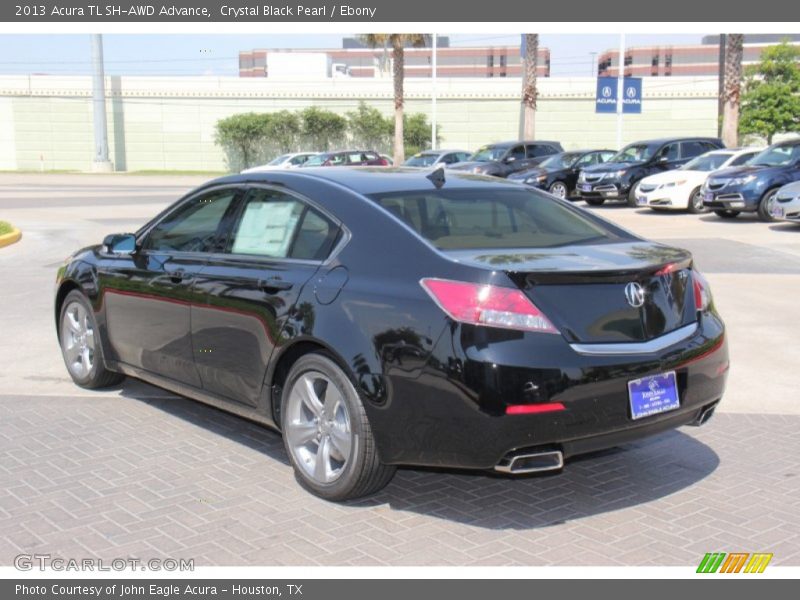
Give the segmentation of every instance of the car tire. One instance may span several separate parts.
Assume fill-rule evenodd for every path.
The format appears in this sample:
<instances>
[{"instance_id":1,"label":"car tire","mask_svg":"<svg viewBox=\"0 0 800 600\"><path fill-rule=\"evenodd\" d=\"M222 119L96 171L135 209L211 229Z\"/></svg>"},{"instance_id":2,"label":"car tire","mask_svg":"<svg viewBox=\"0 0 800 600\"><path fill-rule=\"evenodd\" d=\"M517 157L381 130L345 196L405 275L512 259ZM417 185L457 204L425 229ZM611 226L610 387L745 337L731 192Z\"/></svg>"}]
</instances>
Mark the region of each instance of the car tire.
<instances>
[{"instance_id":1,"label":"car tire","mask_svg":"<svg viewBox=\"0 0 800 600\"><path fill-rule=\"evenodd\" d=\"M757 213L759 220L763 222L773 222L777 220L771 215L771 208L775 197L780 187L776 187L769 190L764 194L759 202Z\"/></svg>"},{"instance_id":2,"label":"car tire","mask_svg":"<svg viewBox=\"0 0 800 600\"><path fill-rule=\"evenodd\" d=\"M124 375L106 369L102 345L93 309L87 298L79 290L73 290L67 294L62 304L59 316L59 340L65 365L74 383L83 388L94 389L115 385L124 379Z\"/></svg>"},{"instance_id":3,"label":"car tire","mask_svg":"<svg viewBox=\"0 0 800 600\"><path fill-rule=\"evenodd\" d=\"M702 188L698 187L693 190L689 196L687 208L687 212L691 214L698 214L704 212L705 208L703 204L703 194L701 193L701 189Z\"/></svg>"},{"instance_id":4,"label":"car tire","mask_svg":"<svg viewBox=\"0 0 800 600\"><path fill-rule=\"evenodd\" d=\"M605 199L603 198L584 198L584 200L588 205L593 206L600 206L604 203Z\"/></svg>"},{"instance_id":5,"label":"car tire","mask_svg":"<svg viewBox=\"0 0 800 600\"><path fill-rule=\"evenodd\" d=\"M314 495L330 501L345 501L373 494L386 486L395 474L396 467L383 464L379 458L373 434L362 402L353 384L343 370L327 356L317 353L302 356L294 363L287 376L281 400L281 425L285 447L299 484Z\"/></svg>"},{"instance_id":6,"label":"car tire","mask_svg":"<svg viewBox=\"0 0 800 600\"><path fill-rule=\"evenodd\" d=\"M738 217L740 211L731 210L727 209L723 209L719 210L714 210L714 214L722 218L728 219L732 219Z\"/></svg>"},{"instance_id":7,"label":"car tire","mask_svg":"<svg viewBox=\"0 0 800 600\"><path fill-rule=\"evenodd\" d=\"M627 206L632 207L637 207L636 198L636 190L638 187L638 182L632 185L627 195Z\"/></svg>"},{"instance_id":8,"label":"car tire","mask_svg":"<svg viewBox=\"0 0 800 600\"><path fill-rule=\"evenodd\" d=\"M567 186L564 182L560 181L554 181L549 187L549 193L559 198L564 199L568 199L569 195L568 191Z\"/></svg>"}]
</instances>

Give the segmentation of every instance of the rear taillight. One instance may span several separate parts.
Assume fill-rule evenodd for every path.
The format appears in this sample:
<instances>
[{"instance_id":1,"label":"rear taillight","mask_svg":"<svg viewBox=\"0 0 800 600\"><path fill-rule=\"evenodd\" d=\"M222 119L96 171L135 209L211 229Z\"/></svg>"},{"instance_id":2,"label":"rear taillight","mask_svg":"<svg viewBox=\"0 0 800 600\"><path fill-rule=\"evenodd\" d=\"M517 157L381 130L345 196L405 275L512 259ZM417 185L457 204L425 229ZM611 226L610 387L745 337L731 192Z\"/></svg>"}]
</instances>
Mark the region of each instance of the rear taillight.
<instances>
[{"instance_id":1,"label":"rear taillight","mask_svg":"<svg viewBox=\"0 0 800 600\"><path fill-rule=\"evenodd\" d=\"M555 334L559 333L546 316L518 289L431 278L421 279L421 285L440 307L453 319L460 322L478 325Z\"/></svg>"},{"instance_id":2,"label":"rear taillight","mask_svg":"<svg viewBox=\"0 0 800 600\"><path fill-rule=\"evenodd\" d=\"M692 273L694 295L696 310L703 311L707 309L711 301L711 296L709 284L699 271L693 268Z\"/></svg>"},{"instance_id":3,"label":"rear taillight","mask_svg":"<svg viewBox=\"0 0 800 600\"><path fill-rule=\"evenodd\" d=\"M381 166L388 166L390 165L389 161L383 158L380 158L378 164Z\"/></svg>"}]
</instances>

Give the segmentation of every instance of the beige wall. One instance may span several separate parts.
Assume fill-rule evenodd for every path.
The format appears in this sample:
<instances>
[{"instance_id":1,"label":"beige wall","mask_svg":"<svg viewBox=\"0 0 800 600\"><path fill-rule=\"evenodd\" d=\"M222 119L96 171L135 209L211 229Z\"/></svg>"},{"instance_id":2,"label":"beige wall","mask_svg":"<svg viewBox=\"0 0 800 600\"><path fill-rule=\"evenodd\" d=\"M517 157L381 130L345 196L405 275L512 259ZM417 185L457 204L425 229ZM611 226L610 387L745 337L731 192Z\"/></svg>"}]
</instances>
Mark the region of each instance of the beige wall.
<instances>
[{"instance_id":1,"label":"beige wall","mask_svg":"<svg viewBox=\"0 0 800 600\"><path fill-rule=\"evenodd\" d=\"M292 110L316 105L342 114L355 108L361 99L389 115L393 107L391 80L330 79L317 81L276 81L269 79L227 78L107 77L108 134L111 158L118 170L225 170L223 151L214 144L214 125L218 119L238 112ZM0 170L27 169L89 170L93 155L91 81L89 77L27 76L0 76ZM472 150L485 143L517 138L520 84L519 79L440 79L437 88L438 119L444 146ZM625 115L623 143L643 138L685 134L716 135L716 83L688 78L644 79L643 115ZM536 125L536 138L560 140L566 148L591 146L616 148L616 115L594 114L594 78L562 79L542 79ZM407 111L430 114L430 79L406 81Z\"/></svg>"}]
</instances>

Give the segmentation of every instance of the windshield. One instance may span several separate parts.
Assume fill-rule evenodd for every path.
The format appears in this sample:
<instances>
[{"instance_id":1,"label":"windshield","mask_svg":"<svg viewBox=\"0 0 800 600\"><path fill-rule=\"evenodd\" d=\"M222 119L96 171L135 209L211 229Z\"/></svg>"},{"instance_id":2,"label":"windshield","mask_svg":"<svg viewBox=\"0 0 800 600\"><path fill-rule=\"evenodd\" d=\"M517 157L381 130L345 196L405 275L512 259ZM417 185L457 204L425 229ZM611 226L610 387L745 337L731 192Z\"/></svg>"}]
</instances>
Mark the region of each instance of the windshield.
<instances>
[{"instance_id":1,"label":"windshield","mask_svg":"<svg viewBox=\"0 0 800 600\"><path fill-rule=\"evenodd\" d=\"M529 189L460 189L431 191L427 190L371 195L371 199L404 222L440 250L505 248L512 249L543 248L619 239L612 231L590 217L543 194Z\"/></svg>"},{"instance_id":2,"label":"windshield","mask_svg":"<svg viewBox=\"0 0 800 600\"><path fill-rule=\"evenodd\" d=\"M473 154L470 158L471 161L477 161L482 162L499 160L503 157L507 150L505 147L497 147L488 146L481 148Z\"/></svg>"},{"instance_id":3,"label":"windshield","mask_svg":"<svg viewBox=\"0 0 800 600\"><path fill-rule=\"evenodd\" d=\"M307 161L301 166L305 167L316 166L321 166L328 159L330 155L322 153L324 154L320 154L313 156L309 157Z\"/></svg>"},{"instance_id":4,"label":"windshield","mask_svg":"<svg viewBox=\"0 0 800 600\"><path fill-rule=\"evenodd\" d=\"M405 166L420 167L424 167L433 165L438 157L438 154L418 154L404 162Z\"/></svg>"},{"instance_id":5,"label":"windshield","mask_svg":"<svg viewBox=\"0 0 800 600\"><path fill-rule=\"evenodd\" d=\"M611 163L625 163L642 162L650 159L653 154L655 147L644 144L632 144L625 147L608 161Z\"/></svg>"},{"instance_id":6,"label":"windshield","mask_svg":"<svg viewBox=\"0 0 800 600\"><path fill-rule=\"evenodd\" d=\"M730 153L709 153L695 158L681 168L684 170L705 171L703 172L712 171L718 169L734 154Z\"/></svg>"},{"instance_id":7,"label":"windshield","mask_svg":"<svg viewBox=\"0 0 800 600\"><path fill-rule=\"evenodd\" d=\"M796 145L779 146L768 148L755 156L748 164L754 166L782 166L791 164L800 159L800 144Z\"/></svg>"},{"instance_id":8,"label":"windshield","mask_svg":"<svg viewBox=\"0 0 800 600\"><path fill-rule=\"evenodd\" d=\"M556 170L557 169L564 169L573 166L582 155L581 153L564 153L560 154L557 154L550 157L541 162L539 166L545 168Z\"/></svg>"},{"instance_id":9,"label":"windshield","mask_svg":"<svg viewBox=\"0 0 800 600\"><path fill-rule=\"evenodd\" d=\"M272 166L276 166L281 164L287 160L292 155L286 154L284 155L278 156L278 157L267 163L267 165Z\"/></svg>"}]
</instances>

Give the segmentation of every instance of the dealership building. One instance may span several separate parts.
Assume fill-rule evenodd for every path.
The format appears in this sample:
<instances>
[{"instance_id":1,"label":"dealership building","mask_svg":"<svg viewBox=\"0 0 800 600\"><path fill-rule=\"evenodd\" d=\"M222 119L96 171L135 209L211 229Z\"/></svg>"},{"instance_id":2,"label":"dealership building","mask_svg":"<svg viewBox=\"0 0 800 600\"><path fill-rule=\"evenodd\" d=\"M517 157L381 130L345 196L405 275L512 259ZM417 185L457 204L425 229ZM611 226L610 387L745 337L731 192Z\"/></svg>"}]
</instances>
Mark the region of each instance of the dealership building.
<instances>
[{"instance_id":1,"label":"dealership building","mask_svg":"<svg viewBox=\"0 0 800 600\"><path fill-rule=\"evenodd\" d=\"M371 48L356 38L343 38L342 48L330 49L256 49L239 52L239 77L285 77L293 72L307 76L376 78L391 74L391 48ZM447 36L438 36L437 41L437 77L522 77L522 63L519 45L478 46L472 47L451 47ZM432 41L429 35L424 47L405 47L405 72L407 77L432 77L433 59ZM550 52L548 48L539 48L537 72L539 77L550 77Z\"/></svg>"},{"instance_id":2,"label":"dealership building","mask_svg":"<svg viewBox=\"0 0 800 600\"><path fill-rule=\"evenodd\" d=\"M655 76L705 76L718 77L721 58L718 34L703 37L700 44L690 45L636 46L624 50L624 76L642 77ZM744 35L743 63L745 67L759 62L762 52L768 47L784 40L800 46L800 35L764 34ZM598 56L598 76L619 76L619 49L610 49Z\"/></svg>"}]
</instances>

